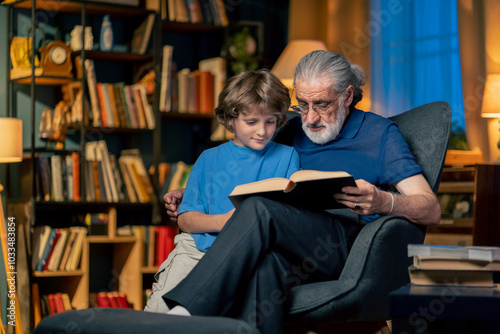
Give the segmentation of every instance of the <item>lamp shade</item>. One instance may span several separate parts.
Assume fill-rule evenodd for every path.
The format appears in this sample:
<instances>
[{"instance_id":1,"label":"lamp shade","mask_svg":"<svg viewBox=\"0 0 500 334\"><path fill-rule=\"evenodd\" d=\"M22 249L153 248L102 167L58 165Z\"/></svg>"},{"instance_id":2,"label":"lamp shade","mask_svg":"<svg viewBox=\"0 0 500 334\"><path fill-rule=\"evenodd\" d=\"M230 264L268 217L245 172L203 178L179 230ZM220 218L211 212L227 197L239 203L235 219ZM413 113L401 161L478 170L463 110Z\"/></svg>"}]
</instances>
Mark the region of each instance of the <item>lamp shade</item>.
<instances>
[{"instance_id":1,"label":"lamp shade","mask_svg":"<svg viewBox=\"0 0 500 334\"><path fill-rule=\"evenodd\" d=\"M293 87L293 81L295 69L301 59L310 52L317 50L327 50L326 45L322 41L314 40L291 40L288 44L271 70L283 83L283 84L289 88Z\"/></svg>"},{"instance_id":2,"label":"lamp shade","mask_svg":"<svg viewBox=\"0 0 500 334\"><path fill-rule=\"evenodd\" d=\"M22 131L22 122L20 119L0 117L0 163L18 162L22 161L23 156Z\"/></svg>"},{"instance_id":3,"label":"lamp shade","mask_svg":"<svg viewBox=\"0 0 500 334\"><path fill-rule=\"evenodd\" d=\"M481 116L487 118L500 118L500 74L488 74L486 81L482 103Z\"/></svg>"}]
</instances>

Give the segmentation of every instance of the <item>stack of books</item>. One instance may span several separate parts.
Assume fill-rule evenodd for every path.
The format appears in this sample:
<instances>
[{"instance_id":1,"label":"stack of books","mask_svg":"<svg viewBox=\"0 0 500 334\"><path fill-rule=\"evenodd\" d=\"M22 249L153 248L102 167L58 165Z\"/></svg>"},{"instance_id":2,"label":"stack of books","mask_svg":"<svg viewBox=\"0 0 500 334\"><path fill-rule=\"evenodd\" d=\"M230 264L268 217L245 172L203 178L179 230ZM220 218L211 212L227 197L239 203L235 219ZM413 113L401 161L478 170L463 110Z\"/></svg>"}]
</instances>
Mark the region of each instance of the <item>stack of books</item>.
<instances>
[{"instance_id":1,"label":"stack of books","mask_svg":"<svg viewBox=\"0 0 500 334\"><path fill-rule=\"evenodd\" d=\"M408 247L408 256L413 257L413 264L409 268L409 274L411 283L418 285L437 285L460 286L492 287L495 285L494 276L494 271L500 271L500 247L460 246L430 245L410 244Z\"/></svg>"}]
</instances>

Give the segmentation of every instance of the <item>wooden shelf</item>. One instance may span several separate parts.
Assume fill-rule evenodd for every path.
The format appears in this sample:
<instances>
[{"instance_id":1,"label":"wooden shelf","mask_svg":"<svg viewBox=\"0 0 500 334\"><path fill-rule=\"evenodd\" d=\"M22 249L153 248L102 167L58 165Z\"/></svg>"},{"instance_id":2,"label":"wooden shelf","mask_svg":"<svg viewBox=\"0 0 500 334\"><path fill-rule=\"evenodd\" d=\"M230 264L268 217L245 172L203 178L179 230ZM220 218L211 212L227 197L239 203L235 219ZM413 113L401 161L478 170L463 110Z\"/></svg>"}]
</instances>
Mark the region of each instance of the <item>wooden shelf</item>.
<instances>
[{"instance_id":1,"label":"wooden shelf","mask_svg":"<svg viewBox=\"0 0 500 334\"><path fill-rule=\"evenodd\" d=\"M454 182L447 182L441 183L439 188L438 193L473 193L475 185L473 181L465 181L463 182L458 181Z\"/></svg>"},{"instance_id":2,"label":"wooden shelf","mask_svg":"<svg viewBox=\"0 0 500 334\"><path fill-rule=\"evenodd\" d=\"M154 129L140 128L136 128L114 127L86 127L84 131L88 133L91 132L98 132L104 135L111 135L116 134L114 135L133 134L140 134L154 131ZM71 133L80 133L82 129L78 128L69 128L68 130L73 132Z\"/></svg>"},{"instance_id":3,"label":"wooden shelf","mask_svg":"<svg viewBox=\"0 0 500 334\"><path fill-rule=\"evenodd\" d=\"M86 50L85 55L86 59L92 59L102 61L108 61L129 62L133 62L152 61L153 57L150 55L143 55L131 53L113 52L106 52L94 50ZM73 56L81 55L82 51L77 51L72 53Z\"/></svg>"},{"instance_id":4,"label":"wooden shelf","mask_svg":"<svg viewBox=\"0 0 500 334\"><path fill-rule=\"evenodd\" d=\"M34 271L33 274L34 277L62 277L79 276L83 276L85 271L81 270L77 270L75 271Z\"/></svg>"},{"instance_id":5,"label":"wooden shelf","mask_svg":"<svg viewBox=\"0 0 500 334\"><path fill-rule=\"evenodd\" d=\"M221 26L203 24L199 24L187 23L167 21L162 21L162 29L163 31L179 33L212 32L220 32L224 31L225 27Z\"/></svg>"},{"instance_id":6,"label":"wooden shelf","mask_svg":"<svg viewBox=\"0 0 500 334\"><path fill-rule=\"evenodd\" d=\"M76 80L73 78L64 77L42 76L36 76L35 79L35 83L36 85L45 86L58 86L68 84ZM27 76L29 77L26 77L14 79L12 81L17 84L23 85L27 85L31 84L32 80L31 76Z\"/></svg>"},{"instance_id":7,"label":"wooden shelf","mask_svg":"<svg viewBox=\"0 0 500 334\"><path fill-rule=\"evenodd\" d=\"M117 236L113 237L103 236L87 236L87 241L90 243L135 243L137 239L136 238L135 236Z\"/></svg>"},{"instance_id":8,"label":"wooden shelf","mask_svg":"<svg viewBox=\"0 0 500 334\"><path fill-rule=\"evenodd\" d=\"M103 16L107 14L113 17L118 17L123 18L134 17L147 14L153 12L138 7L114 4L110 3L86 1L86 9L87 15L98 16ZM36 2L36 10L40 10L52 12L66 13L80 15L82 11L83 1L69 1L47 0ZM32 9L32 4L30 0L21 0L8 3L3 2L3 4L22 9Z\"/></svg>"},{"instance_id":9,"label":"wooden shelf","mask_svg":"<svg viewBox=\"0 0 500 334\"><path fill-rule=\"evenodd\" d=\"M162 119L181 120L210 120L215 119L215 115L213 114L200 114L176 112L161 112L160 114Z\"/></svg>"}]
</instances>

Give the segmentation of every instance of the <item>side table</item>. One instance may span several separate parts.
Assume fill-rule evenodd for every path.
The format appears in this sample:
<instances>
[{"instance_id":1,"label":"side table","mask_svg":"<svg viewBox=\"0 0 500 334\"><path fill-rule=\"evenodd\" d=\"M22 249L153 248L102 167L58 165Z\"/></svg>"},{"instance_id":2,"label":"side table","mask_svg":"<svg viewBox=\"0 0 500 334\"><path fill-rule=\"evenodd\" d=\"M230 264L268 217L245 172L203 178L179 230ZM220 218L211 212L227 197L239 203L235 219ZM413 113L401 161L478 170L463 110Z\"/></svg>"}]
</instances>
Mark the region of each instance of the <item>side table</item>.
<instances>
[{"instance_id":1,"label":"side table","mask_svg":"<svg viewBox=\"0 0 500 334\"><path fill-rule=\"evenodd\" d=\"M446 333L458 334L463 333L500 333L500 288L441 286L420 286L409 284L390 293L390 305L393 334L414 333L437 333L441 334Z\"/></svg>"}]
</instances>

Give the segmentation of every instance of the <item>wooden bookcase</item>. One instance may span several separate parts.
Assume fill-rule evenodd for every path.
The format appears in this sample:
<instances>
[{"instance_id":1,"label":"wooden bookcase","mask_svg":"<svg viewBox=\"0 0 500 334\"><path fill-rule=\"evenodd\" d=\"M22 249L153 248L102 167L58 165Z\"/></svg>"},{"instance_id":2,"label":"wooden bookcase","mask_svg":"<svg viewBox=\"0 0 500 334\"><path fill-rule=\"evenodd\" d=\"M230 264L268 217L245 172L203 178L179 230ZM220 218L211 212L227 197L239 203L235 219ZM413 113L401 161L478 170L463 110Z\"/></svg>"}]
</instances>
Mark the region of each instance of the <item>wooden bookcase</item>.
<instances>
[{"instance_id":1,"label":"wooden bookcase","mask_svg":"<svg viewBox=\"0 0 500 334\"><path fill-rule=\"evenodd\" d=\"M467 212L460 212L455 215L443 214L440 225L429 227L427 233L425 243L434 244L493 246L500 246L499 228L498 224L500 196L499 186L500 174L500 163L483 163L475 165L462 167L444 167L443 176L438 193L440 199L443 195L458 196L458 201L466 202ZM450 204L456 208L456 201Z\"/></svg>"}]
</instances>

